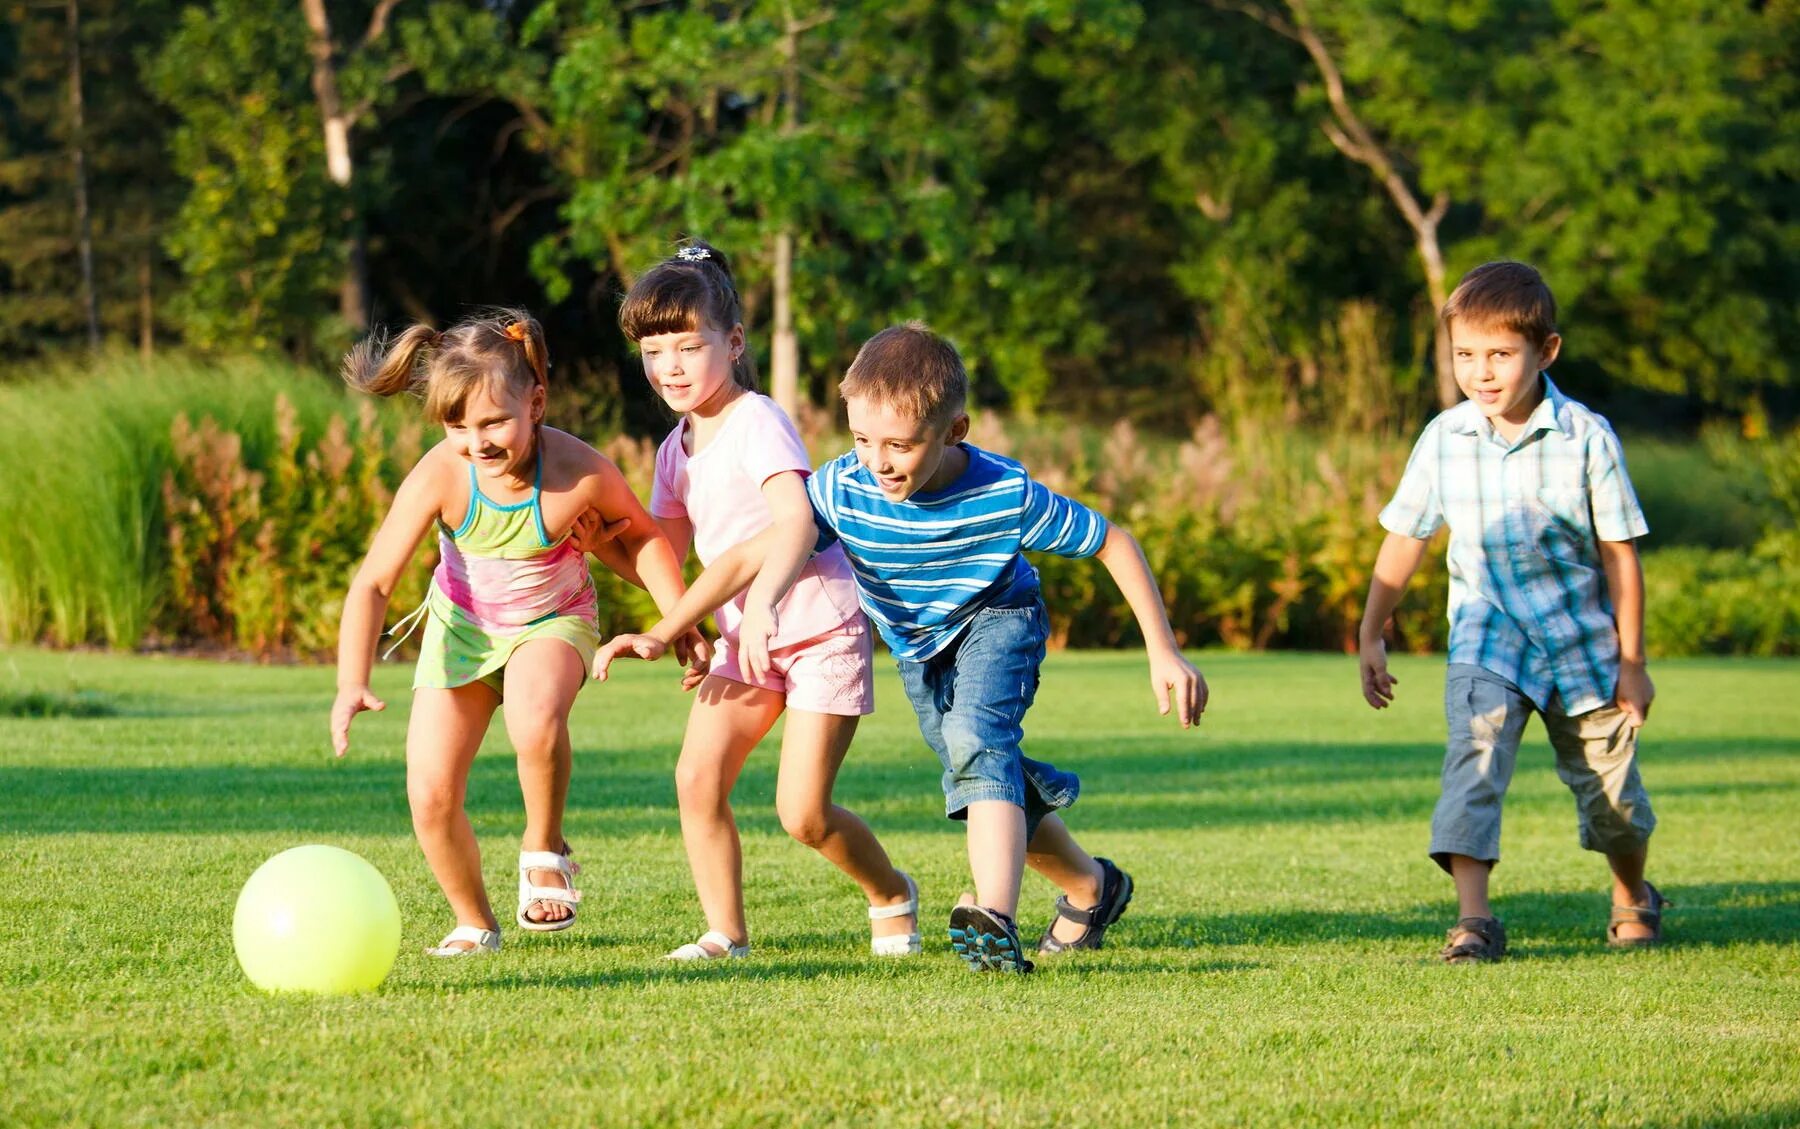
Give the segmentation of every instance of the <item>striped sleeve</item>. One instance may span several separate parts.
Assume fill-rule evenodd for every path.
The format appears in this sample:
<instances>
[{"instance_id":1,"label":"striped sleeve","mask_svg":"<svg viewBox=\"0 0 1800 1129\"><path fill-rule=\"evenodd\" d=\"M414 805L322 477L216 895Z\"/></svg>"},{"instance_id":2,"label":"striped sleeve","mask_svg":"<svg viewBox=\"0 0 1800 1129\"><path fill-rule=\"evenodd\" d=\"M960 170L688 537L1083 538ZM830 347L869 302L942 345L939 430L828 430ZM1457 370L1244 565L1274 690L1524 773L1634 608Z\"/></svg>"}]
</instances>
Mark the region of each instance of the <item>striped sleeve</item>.
<instances>
[{"instance_id":1,"label":"striped sleeve","mask_svg":"<svg viewBox=\"0 0 1800 1129\"><path fill-rule=\"evenodd\" d=\"M822 552L838 541L839 536L836 521L837 510L833 495L839 479L839 459L825 464L805 480L808 498L811 504L818 535L813 549L814 553Z\"/></svg>"},{"instance_id":2,"label":"striped sleeve","mask_svg":"<svg viewBox=\"0 0 1800 1129\"><path fill-rule=\"evenodd\" d=\"M1075 558L1091 557L1103 546L1109 526L1105 518L1087 506L1059 494L1030 478L1024 478L1024 502L1021 513L1021 549Z\"/></svg>"}]
</instances>

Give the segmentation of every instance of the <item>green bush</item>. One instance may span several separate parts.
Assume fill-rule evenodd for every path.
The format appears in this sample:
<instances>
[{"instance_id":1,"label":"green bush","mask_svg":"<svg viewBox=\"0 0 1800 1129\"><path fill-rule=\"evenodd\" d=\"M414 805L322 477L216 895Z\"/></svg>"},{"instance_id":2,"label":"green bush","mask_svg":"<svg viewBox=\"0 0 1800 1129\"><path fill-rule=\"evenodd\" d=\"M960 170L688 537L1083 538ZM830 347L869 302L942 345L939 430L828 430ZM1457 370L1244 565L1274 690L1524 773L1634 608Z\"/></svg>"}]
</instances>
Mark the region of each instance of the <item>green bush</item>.
<instances>
[{"instance_id":1,"label":"green bush","mask_svg":"<svg viewBox=\"0 0 1800 1129\"><path fill-rule=\"evenodd\" d=\"M12 535L0 539L0 637L65 645L205 645L268 655L323 657L331 653L344 590L397 484L428 441L414 404L372 402L317 374L262 362L141 364L119 357L86 374L64 369L26 383L0 385L0 409L32 421L39 457L23 461ZM1014 428L985 413L976 421L975 443L1022 459L1045 484L1091 503L1141 541L1183 645L1351 650L1381 532L1375 518L1401 472L1409 447L1405 436L1377 434L1326 436L1280 427L1228 429L1210 418L1183 441L1150 441L1123 422L1109 431L1038 421ZM1700 445L1633 445L1646 506L1689 515L1679 533L1696 544L1646 551L1649 643L1654 653L1799 654L1800 435L1755 442L1710 433ZM1140 637L1127 605L1095 562L1038 559L1058 645L1136 645ZM1430 555L1391 625L1395 647L1423 652L1444 646L1446 579L1441 543ZM656 614L648 596L601 569L596 574L603 631L640 627ZM601 445L643 496L653 468L654 443L621 435ZM390 619L412 609L423 594L434 552L428 545L396 594ZM815 455L830 458L847 448L815 412L806 418ZM1659 526L1650 545L1668 545L1668 531Z\"/></svg>"}]
</instances>

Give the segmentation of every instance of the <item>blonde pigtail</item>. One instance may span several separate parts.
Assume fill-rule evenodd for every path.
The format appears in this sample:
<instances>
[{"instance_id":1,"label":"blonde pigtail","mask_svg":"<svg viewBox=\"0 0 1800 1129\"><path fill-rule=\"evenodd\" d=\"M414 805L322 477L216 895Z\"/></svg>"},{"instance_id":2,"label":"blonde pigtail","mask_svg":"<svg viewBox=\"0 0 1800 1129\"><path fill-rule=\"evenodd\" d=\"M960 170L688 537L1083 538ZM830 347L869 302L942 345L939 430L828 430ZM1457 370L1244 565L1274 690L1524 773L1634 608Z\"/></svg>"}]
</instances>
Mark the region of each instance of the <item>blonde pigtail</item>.
<instances>
[{"instance_id":1,"label":"blonde pigtail","mask_svg":"<svg viewBox=\"0 0 1800 1129\"><path fill-rule=\"evenodd\" d=\"M350 386L366 393L387 397L402 393L424 394L429 381L428 373L421 361L424 354L439 347L443 335L430 327L415 324L390 341L379 332L357 344L345 357L341 367L342 378Z\"/></svg>"}]
</instances>

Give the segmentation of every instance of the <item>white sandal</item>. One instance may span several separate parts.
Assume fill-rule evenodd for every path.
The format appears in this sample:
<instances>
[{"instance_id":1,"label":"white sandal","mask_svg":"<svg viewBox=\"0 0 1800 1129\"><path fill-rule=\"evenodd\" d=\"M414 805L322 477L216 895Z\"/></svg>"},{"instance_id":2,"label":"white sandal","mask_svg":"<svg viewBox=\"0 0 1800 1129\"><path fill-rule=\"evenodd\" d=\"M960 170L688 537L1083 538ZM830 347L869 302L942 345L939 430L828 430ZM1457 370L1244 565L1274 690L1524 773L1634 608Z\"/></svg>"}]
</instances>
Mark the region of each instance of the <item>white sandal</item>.
<instances>
[{"instance_id":1,"label":"white sandal","mask_svg":"<svg viewBox=\"0 0 1800 1129\"><path fill-rule=\"evenodd\" d=\"M521 928L530 931L550 932L564 930L575 924L575 908L581 900L581 892L574 888L574 867L566 855L553 851L521 851L519 858L519 899L516 921ZM568 906L571 911L568 917L558 920L536 921L527 916L527 911L534 902L548 902ZM533 870L554 870L560 873L568 884L568 888L540 886L530 883L529 872Z\"/></svg>"},{"instance_id":2,"label":"white sandal","mask_svg":"<svg viewBox=\"0 0 1800 1129\"><path fill-rule=\"evenodd\" d=\"M500 952L501 940L499 932L468 925L458 925L435 946L425 949L425 955L436 957L461 957L483 955ZM450 947L456 942L472 942L471 948Z\"/></svg>"},{"instance_id":3,"label":"white sandal","mask_svg":"<svg viewBox=\"0 0 1800 1129\"><path fill-rule=\"evenodd\" d=\"M668 953L665 959L683 962L725 959L739 959L747 957L750 951L749 944L735 945L728 936L718 931L708 931L695 942L685 944ZM709 942L720 951L714 951L705 947Z\"/></svg>"},{"instance_id":4,"label":"white sandal","mask_svg":"<svg viewBox=\"0 0 1800 1129\"><path fill-rule=\"evenodd\" d=\"M911 933L872 937L871 952L877 956L904 956L922 953L921 935L916 928L918 909L918 891L913 879L904 872L899 872L906 883L909 893L908 900L901 904L883 907L870 907L868 913L870 920L881 920L910 915L915 916L915 930Z\"/></svg>"}]
</instances>

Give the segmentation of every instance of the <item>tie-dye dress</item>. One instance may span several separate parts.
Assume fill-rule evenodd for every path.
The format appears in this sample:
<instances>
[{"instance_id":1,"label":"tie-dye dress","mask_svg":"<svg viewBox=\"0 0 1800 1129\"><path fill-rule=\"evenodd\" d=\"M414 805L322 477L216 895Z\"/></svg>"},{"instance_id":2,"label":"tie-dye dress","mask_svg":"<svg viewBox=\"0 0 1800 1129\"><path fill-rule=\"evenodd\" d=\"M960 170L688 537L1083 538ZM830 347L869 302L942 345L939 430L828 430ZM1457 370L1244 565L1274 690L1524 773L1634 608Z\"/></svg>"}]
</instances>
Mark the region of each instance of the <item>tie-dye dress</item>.
<instances>
[{"instance_id":1,"label":"tie-dye dress","mask_svg":"<svg viewBox=\"0 0 1800 1129\"><path fill-rule=\"evenodd\" d=\"M597 599L585 558L567 534L552 545L545 528L540 505L542 466L540 461L530 498L507 506L483 496L472 464L469 469L470 500L466 517L455 531L439 521L440 559L425 603L420 610L425 622L413 688L455 688L480 680L502 693L504 669L514 650L531 639L561 639L574 648L588 667L598 646Z\"/></svg>"}]
</instances>

